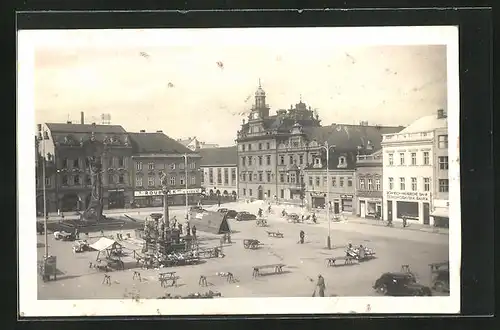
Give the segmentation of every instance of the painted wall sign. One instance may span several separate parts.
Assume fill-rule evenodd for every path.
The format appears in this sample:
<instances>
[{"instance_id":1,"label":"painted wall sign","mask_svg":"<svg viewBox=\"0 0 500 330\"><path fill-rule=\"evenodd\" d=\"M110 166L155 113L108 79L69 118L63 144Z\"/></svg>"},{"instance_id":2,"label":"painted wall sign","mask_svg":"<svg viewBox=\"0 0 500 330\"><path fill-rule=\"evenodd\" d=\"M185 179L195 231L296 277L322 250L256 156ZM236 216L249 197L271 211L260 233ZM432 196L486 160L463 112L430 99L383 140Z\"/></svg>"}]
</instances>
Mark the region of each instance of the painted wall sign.
<instances>
[{"instance_id":1,"label":"painted wall sign","mask_svg":"<svg viewBox=\"0 0 500 330\"><path fill-rule=\"evenodd\" d=\"M202 189L200 188L195 188L191 189L176 189L170 190L168 194L171 195L183 195L187 193L188 194L198 194L202 193ZM142 191L136 191L134 192L134 196L138 197L147 196L162 196L164 191L160 190L144 190Z\"/></svg>"},{"instance_id":2,"label":"painted wall sign","mask_svg":"<svg viewBox=\"0 0 500 330\"><path fill-rule=\"evenodd\" d=\"M428 192L420 192L394 191L387 191L387 198L390 199L396 199L402 201L422 201L429 202L430 198L429 199L430 193Z\"/></svg>"}]
</instances>

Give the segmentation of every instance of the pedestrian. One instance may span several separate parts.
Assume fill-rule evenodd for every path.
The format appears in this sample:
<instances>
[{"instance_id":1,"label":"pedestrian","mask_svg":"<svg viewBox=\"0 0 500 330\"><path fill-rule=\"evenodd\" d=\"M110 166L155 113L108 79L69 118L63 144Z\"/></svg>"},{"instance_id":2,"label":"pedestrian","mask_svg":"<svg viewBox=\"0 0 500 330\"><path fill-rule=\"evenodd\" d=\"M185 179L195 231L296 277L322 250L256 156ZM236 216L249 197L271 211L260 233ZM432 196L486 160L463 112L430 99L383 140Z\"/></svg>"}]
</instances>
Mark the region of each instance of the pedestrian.
<instances>
[{"instance_id":1,"label":"pedestrian","mask_svg":"<svg viewBox=\"0 0 500 330\"><path fill-rule=\"evenodd\" d=\"M192 233L195 240L196 238L196 227L197 226L193 225L192 229Z\"/></svg>"},{"instance_id":2,"label":"pedestrian","mask_svg":"<svg viewBox=\"0 0 500 330\"><path fill-rule=\"evenodd\" d=\"M402 217L403 224L403 228L405 228L407 225L407 217L405 216Z\"/></svg>"},{"instance_id":3,"label":"pedestrian","mask_svg":"<svg viewBox=\"0 0 500 330\"><path fill-rule=\"evenodd\" d=\"M315 214L313 211L312 217L312 221L316 224L317 223L317 219Z\"/></svg>"},{"instance_id":4,"label":"pedestrian","mask_svg":"<svg viewBox=\"0 0 500 330\"><path fill-rule=\"evenodd\" d=\"M227 233L227 241L230 245L232 243L231 238L231 237L230 233Z\"/></svg>"},{"instance_id":5,"label":"pedestrian","mask_svg":"<svg viewBox=\"0 0 500 330\"><path fill-rule=\"evenodd\" d=\"M305 233L302 229L299 234L300 242L300 244L304 244Z\"/></svg>"},{"instance_id":6,"label":"pedestrian","mask_svg":"<svg viewBox=\"0 0 500 330\"><path fill-rule=\"evenodd\" d=\"M188 221L186 224L186 235L189 236L190 236L191 230L189 223Z\"/></svg>"},{"instance_id":7,"label":"pedestrian","mask_svg":"<svg viewBox=\"0 0 500 330\"><path fill-rule=\"evenodd\" d=\"M319 291L319 295L320 297L324 297L325 291L325 283L324 279L320 273L318 276L317 288L318 286Z\"/></svg>"},{"instance_id":8,"label":"pedestrian","mask_svg":"<svg viewBox=\"0 0 500 330\"><path fill-rule=\"evenodd\" d=\"M178 225L178 228L179 230L181 236L183 231L182 230L182 225L180 222Z\"/></svg>"},{"instance_id":9,"label":"pedestrian","mask_svg":"<svg viewBox=\"0 0 500 330\"><path fill-rule=\"evenodd\" d=\"M78 228L75 228L75 233L74 231L75 239L79 239L79 232Z\"/></svg>"},{"instance_id":10,"label":"pedestrian","mask_svg":"<svg viewBox=\"0 0 500 330\"><path fill-rule=\"evenodd\" d=\"M221 204L220 199L219 197L218 202L218 206L219 208Z\"/></svg>"}]
</instances>

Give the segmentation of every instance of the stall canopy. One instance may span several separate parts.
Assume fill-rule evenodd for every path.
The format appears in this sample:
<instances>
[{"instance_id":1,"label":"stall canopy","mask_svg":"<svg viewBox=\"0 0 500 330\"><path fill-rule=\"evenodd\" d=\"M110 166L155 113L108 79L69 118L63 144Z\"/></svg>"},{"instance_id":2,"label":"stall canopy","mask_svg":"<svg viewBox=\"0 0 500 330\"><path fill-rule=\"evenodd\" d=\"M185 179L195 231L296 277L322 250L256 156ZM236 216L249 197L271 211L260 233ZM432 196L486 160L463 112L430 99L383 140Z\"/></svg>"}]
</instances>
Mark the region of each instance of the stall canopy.
<instances>
[{"instance_id":1,"label":"stall canopy","mask_svg":"<svg viewBox=\"0 0 500 330\"><path fill-rule=\"evenodd\" d=\"M113 247L120 246L120 244L114 240L104 237L103 237L94 243L90 245L90 247L98 251L103 251Z\"/></svg>"},{"instance_id":2,"label":"stall canopy","mask_svg":"<svg viewBox=\"0 0 500 330\"><path fill-rule=\"evenodd\" d=\"M229 224L226 217L223 213L211 211L207 211L200 213L192 214L191 218L189 222L191 227L196 226L197 231L207 232L208 233L219 234L230 233L230 229Z\"/></svg>"},{"instance_id":3,"label":"stall canopy","mask_svg":"<svg viewBox=\"0 0 500 330\"><path fill-rule=\"evenodd\" d=\"M448 218L449 217L448 208L435 208L435 210L429 215L436 217Z\"/></svg>"}]
</instances>

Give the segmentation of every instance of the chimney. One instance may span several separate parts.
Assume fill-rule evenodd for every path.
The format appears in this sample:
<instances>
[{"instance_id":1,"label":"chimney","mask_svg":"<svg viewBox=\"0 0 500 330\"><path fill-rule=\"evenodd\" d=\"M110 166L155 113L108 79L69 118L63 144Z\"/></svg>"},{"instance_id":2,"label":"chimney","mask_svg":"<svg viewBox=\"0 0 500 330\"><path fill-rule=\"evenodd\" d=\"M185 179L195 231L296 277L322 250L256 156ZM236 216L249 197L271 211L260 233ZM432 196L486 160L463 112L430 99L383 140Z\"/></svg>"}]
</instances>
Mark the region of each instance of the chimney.
<instances>
[{"instance_id":1,"label":"chimney","mask_svg":"<svg viewBox=\"0 0 500 330\"><path fill-rule=\"evenodd\" d=\"M68 124L72 124L72 122L70 121L65 122Z\"/></svg>"},{"instance_id":2,"label":"chimney","mask_svg":"<svg viewBox=\"0 0 500 330\"><path fill-rule=\"evenodd\" d=\"M437 114L437 118L440 119L446 118L446 116L444 112L444 109L438 109Z\"/></svg>"},{"instance_id":3,"label":"chimney","mask_svg":"<svg viewBox=\"0 0 500 330\"><path fill-rule=\"evenodd\" d=\"M82 110L81 115L81 123L83 126L84 122L84 113Z\"/></svg>"},{"instance_id":4,"label":"chimney","mask_svg":"<svg viewBox=\"0 0 500 330\"><path fill-rule=\"evenodd\" d=\"M94 122L91 124L94 126L96 126L96 123Z\"/></svg>"},{"instance_id":5,"label":"chimney","mask_svg":"<svg viewBox=\"0 0 500 330\"><path fill-rule=\"evenodd\" d=\"M140 133L145 133L147 131L143 130L140 130Z\"/></svg>"},{"instance_id":6,"label":"chimney","mask_svg":"<svg viewBox=\"0 0 500 330\"><path fill-rule=\"evenodd\" d=\"M163 131L162 130L158 130L155 132L159 133L163 133Z\"/></svg>"}]
</instances>

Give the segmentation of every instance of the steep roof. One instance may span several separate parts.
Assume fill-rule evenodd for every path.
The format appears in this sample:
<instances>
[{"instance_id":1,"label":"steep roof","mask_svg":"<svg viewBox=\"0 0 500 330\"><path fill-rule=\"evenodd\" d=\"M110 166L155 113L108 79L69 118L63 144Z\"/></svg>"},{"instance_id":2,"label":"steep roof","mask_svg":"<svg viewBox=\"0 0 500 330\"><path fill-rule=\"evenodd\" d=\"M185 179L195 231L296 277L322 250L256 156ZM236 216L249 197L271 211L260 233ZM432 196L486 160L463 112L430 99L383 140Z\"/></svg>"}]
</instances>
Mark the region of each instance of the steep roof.
<instances>
[{"instance_id":1,"label":"steep roof","mask_svg":"<svg viewBox=\"0 0 500 330\"><path fill-rule=\"evenodd\" d=\"M138 153L192 153L192 151L177 141L169 137L163 133L149 133L143 132L145 133L129 133L130 138L135 152Z\"/></svg>"},{"instance_id":2,"label":"steep roof","mask_svg":"<svg viewBox=\"0 0 500 330\"><path fill-rule=\"evenodd\" d=\"M55 123L46 123L46 125L52 133L89 133L93 132L97 134L99 133L118 134L125 134L126 132L122 126L118 125L104 125L82 124Z\"/></svg>"},{"instance_id":3,"label":"steep roof","mask_svg":"<svg viewBox=\"0 0 500 330\"><path fill-rule=\"evenodd\" d=\"M200 166L213 166L232 165L237 166L237 146L230 146L232 147L209 148L205 149L201 149L199 152L200 156L202 157Z\"/></svg>"},{"instance_id":4,"label":"steep roof","mask_svg":"<svg viewBox=\"0 0 500 330\"><path fill-rule=\"evenodd\" d=\"M396 127L388 126L349 125L341 124L332 124L328 126L318 127L304 127L303 130L307 135L309 140L315 140L319 143L324 143L326 140L330 145L335 145L339 148L345 150L356 150L358 146L366 146L370 143L374 151L381 148L382 134L388 134L400 132L404 127L400 126Z\"/></svg>"},{"instance_id":5,"label":"steep roof","mask_svg":"<svg viewBox=\"0 0 500 330\"><path fill-rule=\"evenodd\" d=\"M411 124L399 133L416 133L430 131L440 128L447 128L447 117L439 118L435 115L428 115L430 116L425 116L418 119Z\"/></svg>"}]
</instances>

